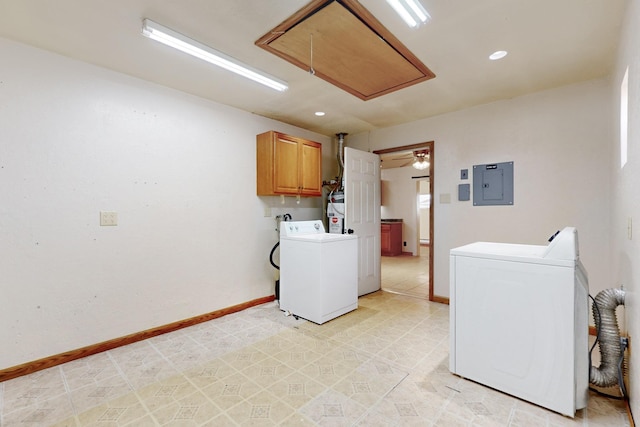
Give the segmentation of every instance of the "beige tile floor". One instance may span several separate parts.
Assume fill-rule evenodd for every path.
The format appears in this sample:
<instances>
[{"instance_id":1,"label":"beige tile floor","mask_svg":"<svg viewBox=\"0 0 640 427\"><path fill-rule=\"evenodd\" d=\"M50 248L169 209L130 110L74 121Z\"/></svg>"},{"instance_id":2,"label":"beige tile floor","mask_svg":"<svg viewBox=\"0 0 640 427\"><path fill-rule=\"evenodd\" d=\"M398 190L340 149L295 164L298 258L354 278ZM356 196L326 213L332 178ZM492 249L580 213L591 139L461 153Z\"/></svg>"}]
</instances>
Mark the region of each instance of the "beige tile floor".
<instances>
[{"instance_id":1,"label":"beige tile floor","mask_svg":"<svg viewBox=\"0 0 640 427\"><path fill-rule=\"evenodd\" d=\"M425 299L429 298L428 280L429 268L428 262L429 252L429 246L420 245L420 249L419 256L404 255L396 256L381 256L381 289L391 292Z\"/></svg>"},{"instance_id":2,"label":"beige tile floor","mask_svg":"<svg viewBox=\"0 0 640 427\"><path fill-rule=\"evenodd\" d=\"M588 408L578 412L575 420L565 417L448 373L448 306L381 291L360 298L358 310L321 325L284 316L274 302L175 332L72 362L27 376L0 383L0 426L26 426L340 426L629 426L625 406L620 402L591 394Z\"/></svg>"}]
</instances>

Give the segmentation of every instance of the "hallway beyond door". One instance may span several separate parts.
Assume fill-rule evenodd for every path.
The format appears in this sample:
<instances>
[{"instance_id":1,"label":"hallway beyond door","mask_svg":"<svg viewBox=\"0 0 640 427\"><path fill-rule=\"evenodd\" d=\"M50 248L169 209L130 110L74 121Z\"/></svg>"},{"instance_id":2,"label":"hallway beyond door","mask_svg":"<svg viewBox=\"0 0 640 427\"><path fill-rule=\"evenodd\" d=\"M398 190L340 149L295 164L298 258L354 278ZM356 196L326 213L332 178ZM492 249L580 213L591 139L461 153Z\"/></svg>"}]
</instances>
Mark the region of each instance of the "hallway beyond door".
<instances>
[{"instance_id":1,"label":"hallway beyond door","mask_svg":"<svg viewBox=\"0 0 640 427\"><path fill-rule=\"evenodd\" d=\"M398 256L381 256L381 286L384 291L425 299L429 299L429 256L430 246L420 245L419 250L419 256L404 255Z\"/></svg>"}]
</instances>

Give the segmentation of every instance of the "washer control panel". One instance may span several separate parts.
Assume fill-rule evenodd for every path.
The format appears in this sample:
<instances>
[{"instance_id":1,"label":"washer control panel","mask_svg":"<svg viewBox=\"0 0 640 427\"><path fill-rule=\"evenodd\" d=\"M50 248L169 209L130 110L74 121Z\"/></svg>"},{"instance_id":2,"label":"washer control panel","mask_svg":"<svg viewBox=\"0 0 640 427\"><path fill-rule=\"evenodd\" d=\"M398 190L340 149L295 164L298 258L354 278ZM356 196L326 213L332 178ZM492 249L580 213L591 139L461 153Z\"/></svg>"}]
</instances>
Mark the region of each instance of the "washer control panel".
<instances>
[{"instance_id":1,"label":"washer control panel","mask_svg":"<svg viewBox=\"0 0 640 427\"><path fill-rule=\"evenodd\" d=\"M280 226L281 227L280 232L280 236L295 236L313 234L324 234L325 230L324 226L321 220L314 220L312 221L294 221L282 222Z\"/></svg>"}]
</instances>

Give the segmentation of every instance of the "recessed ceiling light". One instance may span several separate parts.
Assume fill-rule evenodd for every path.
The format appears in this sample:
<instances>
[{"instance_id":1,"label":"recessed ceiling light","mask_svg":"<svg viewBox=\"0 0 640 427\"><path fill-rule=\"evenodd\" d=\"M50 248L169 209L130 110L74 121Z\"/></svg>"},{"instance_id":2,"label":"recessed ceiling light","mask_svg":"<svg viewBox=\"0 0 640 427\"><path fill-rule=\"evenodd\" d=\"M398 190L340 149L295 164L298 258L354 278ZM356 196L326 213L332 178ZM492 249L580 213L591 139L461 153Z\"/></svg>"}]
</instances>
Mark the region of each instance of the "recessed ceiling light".
<instances>
[{"instance_id":1,"label":"recessed ceiling light","mask_svg":"<svg viewBox=\"0 0 640 427\"><path fill-rule=\"evenodd\" d=\"M490 60L498 60L503 58L508 54L507 51L500 50L491 54L489 57Z\"/></svg>"},{"instance_id":2,"label":"recessed ceiling light","mask_svg":"<svg viewBox=\"0 0 640 427\"><path fill-rule=\"evenodd\" d=\"M315 115L318 116L324 116L325 114L326 113L322 111L319 111L315 112Z\"/></svg>"}]
</instances>

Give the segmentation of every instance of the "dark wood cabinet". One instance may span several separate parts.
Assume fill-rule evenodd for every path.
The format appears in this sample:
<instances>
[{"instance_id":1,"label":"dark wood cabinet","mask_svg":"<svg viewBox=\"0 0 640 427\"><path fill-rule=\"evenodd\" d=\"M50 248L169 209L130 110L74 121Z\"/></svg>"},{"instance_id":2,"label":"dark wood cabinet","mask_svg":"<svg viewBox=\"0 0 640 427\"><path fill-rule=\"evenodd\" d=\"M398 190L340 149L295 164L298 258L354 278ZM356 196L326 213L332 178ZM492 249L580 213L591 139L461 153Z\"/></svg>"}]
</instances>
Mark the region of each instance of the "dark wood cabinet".
<instances>
[{"instance_id":1,"label":"dark wood cabinet","mask_svg":"<svg viewBox=\"0 0 640 427\"><path fill-rule=\"evenodd\" d=\"M386 256L394 256L402 254L402 222L396 222L394 223L381 223L381 255Z\"/></svg>"}]
</instances>

